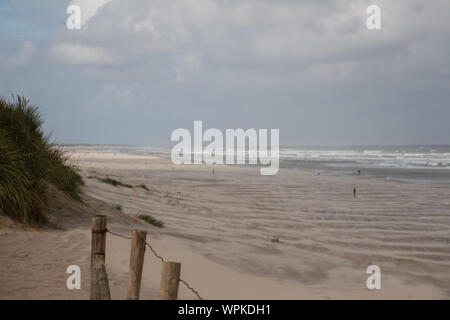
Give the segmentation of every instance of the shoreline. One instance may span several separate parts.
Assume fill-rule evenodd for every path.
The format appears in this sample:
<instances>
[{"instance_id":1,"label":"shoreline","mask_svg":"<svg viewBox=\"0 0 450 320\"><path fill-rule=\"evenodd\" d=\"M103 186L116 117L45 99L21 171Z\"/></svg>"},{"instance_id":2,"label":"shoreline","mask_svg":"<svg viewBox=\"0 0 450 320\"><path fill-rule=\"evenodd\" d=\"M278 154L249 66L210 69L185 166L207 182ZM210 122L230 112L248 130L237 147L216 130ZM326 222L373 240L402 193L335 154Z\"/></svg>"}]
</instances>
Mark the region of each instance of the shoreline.
<instances>
[{"instance_id":1,"label":"shoreline","mask_svg":"<svg viewBox=\"0 0 450 320\"><path fill-rule=\"evenodd\" d=\"M361 170L361 176L379 179L386 181L391 181L404 183L433 184L444 186L450 186L450 171L447 166L404 167L372 165L367 165L359 162L355 159L348 162L317 160L313 161L301 158L294 159L286 155L281 155L279 165L280 169L291 169L309 172L335 174L347 176L358 176L357 170ZM111 156L120 154L133 155L140 157L158 157L170 159L171 150L159 151L151 151L151 149L166 149L164 148L152 148L144 146L134 145L85 145L94 149L88 151L81 145L66 145L61 147L69 153L82 154L93 154L98 153ZM224 163L222 166L253 168L261 168L265 166L247 164L243 165ZM450 148L450 145L426 145L430 148L433 147ZM292 147L285 147L280 149L282 153ZM356 148L373 147L375 146L355 146ZM109 148L121 147L116 152ZM417 146L397 146L400 147L418 147ZM383 146L387 148L396 146ZM343 147L343 150L351 147ZM310 150L315 152L318 150Z\"/></svg>"}]
</instances>

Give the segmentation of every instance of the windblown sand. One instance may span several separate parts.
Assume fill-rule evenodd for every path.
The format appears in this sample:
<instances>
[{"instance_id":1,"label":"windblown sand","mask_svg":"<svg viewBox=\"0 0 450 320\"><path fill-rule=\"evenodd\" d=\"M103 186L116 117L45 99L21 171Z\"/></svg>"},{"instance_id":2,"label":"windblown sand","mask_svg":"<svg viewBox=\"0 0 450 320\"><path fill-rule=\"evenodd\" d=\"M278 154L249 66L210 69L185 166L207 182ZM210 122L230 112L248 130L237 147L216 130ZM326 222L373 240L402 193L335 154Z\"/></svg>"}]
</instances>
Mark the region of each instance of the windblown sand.
<instances>
[{"instance_id":1,"label":"windblown sand","mask_svg":"<svg viewBox=\"0 0 450 320\"><path fill-rule=\"evenodd\" d=\"M181 277L190 283L206 299L450 299L450 188L445 185L399 183L361 176L320 174L282 167L276 176L260 176L258 168L223 166L174 166L165 155L146 156L98 153L73 153L72 160L80 169L85 181L85 204L79 204L65 197L56 196L52 216L59 227L40 230L18 227L4 219L0 229L0 299L89 299L90 224L92 214L108 215L108 229L129 236L132 229L148 230L147 240L157 252L168 260L182 262ZM130 248L129 240L108 235L106 259L112 297L117 300L126 298ZM141 299L158 299L161 264L147 249L144 266ZM66 287L66 268L71 264L80 265L82 273L82 289L69 291ZM366 268L374 264L381 268L381 290L368 290ZM137 186L133 188L115 187L101 182L93 177L109 177ZM164 222L164 228L156 228L136 218L136 214L148 214ZM195 299L193 293L180 284L180 299ZM122 212L113 208L113 204L121 204ZM357 187L357 198L353 197L353 187ZM140 188L144 183L151 191Z\"/></svg>"}]
</instances>

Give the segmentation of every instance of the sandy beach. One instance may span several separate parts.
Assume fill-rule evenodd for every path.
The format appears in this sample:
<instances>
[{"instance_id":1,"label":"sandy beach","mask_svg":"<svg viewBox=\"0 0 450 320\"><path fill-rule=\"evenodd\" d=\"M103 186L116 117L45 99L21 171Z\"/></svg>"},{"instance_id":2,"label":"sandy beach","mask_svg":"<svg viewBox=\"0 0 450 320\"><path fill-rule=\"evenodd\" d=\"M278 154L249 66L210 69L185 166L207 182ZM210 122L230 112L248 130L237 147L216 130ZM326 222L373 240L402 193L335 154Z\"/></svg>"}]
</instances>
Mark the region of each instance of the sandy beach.
<instances>
[{"instance_id":1,"label":"sandy beach","mask_svg":"<svg viewBox=\"0 0 450 320\"><path fill-rule=\"evenodd\" d=\"M450 189L445 185L421 183L411 184L366 177L312 172L282 167L276 176L260 176L258 168L229 166L188 165L174 166L166 154L148 156L107 153L81 152L71 154L71 160L80 170L85 182L83 204L59 194L54 196L51 217L54 228L24 228L4 217L0 221L0 299L89 299L90 226L92 214L108 215L108 229L129 236L132 229L148 230L147 240L160 255L169 260L182 262L181 277L190 283L206 299L450 299ZM113 299L124 299L126 295L130 248L130 241L107 234L106 265ZM147 249L144 265L141 299L158 299L161 264ZM72 264L80 266L82 273L82 290L67 290L65 269ZM374 264L381 267L381 290L367 290L366 285L366 267ZM136 218L136 214L148 214L164 222L164 228L156 228ZM118 187L100 182L96 177L109 177L137 187L132 188ZM195 299L194 294L180 284L180 299ZM120 204L122 210L115 209L113 204ZM358 196L353 197L354 186ZM150 190L141 188L144 183Z\"/></svg>"}]
</instances>

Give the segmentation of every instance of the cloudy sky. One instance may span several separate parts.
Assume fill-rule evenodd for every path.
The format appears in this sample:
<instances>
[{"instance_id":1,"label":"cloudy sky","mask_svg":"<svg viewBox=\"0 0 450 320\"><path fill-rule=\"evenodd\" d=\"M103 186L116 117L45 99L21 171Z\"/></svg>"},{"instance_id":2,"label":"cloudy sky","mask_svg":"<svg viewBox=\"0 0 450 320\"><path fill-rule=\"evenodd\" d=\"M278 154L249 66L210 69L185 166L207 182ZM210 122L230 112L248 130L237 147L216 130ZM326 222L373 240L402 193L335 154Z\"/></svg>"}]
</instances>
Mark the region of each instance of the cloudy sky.
<instances>
[{"instance_id":1,"label":"cloudy sky","mask_svg":"<svg viewBox=\"0 0 450 320\"><path fill-rule=\"evenodd\" d=\"M24 95L41 108L46 122L46 128L58 142L160 145L170 145L170 133L177 128L192 128L194 120L203 120L205 128L279 128L281 145L423 144L450 144L450 1L382 0L238 0L24 0L4 1L0 3L0 96L9 98L13 92ZM381 7L381 31L371 31L366 28L366 9L372 3ZM83 25L80 30L68 30L66 9L71 4L80 5Z\"/></svg>"}]
</instances>

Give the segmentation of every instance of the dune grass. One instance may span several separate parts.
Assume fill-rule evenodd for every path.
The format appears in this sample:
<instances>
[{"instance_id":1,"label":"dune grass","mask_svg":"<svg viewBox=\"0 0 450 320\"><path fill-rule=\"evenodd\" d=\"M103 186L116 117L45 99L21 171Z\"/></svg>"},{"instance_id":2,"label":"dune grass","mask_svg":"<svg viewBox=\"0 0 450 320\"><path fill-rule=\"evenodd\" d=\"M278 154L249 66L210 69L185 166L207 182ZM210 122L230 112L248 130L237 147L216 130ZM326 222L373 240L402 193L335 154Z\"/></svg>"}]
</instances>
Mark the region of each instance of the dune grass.
<instances>
[{"instance_id":1,"label":"dune grass","mask_svg":"<svg viewBox=\"0 0 450 320\"><path fill-rule=\"evenodd\" d=\"M78 175L73 167L66 164L67 158L63 151L50 142L48 136L44 135L42 128L43 122L37 107L30 105L28 99L18 96L10 102L0 98L0 212L24 223L45 222L48 203L46 188L49 183L61 190L75 199L81 200L81 187L83 183L82 178Z\"/></svg>"},{"instance_id":2,"label":"dune grass","mask_svg":"<svg viewBox=\"0 0 450 320\"><path fill-rule=\"evenodd\" d=\"M102 178L95 176L91 176L88 178L94 178L103 183L108 184L109 184L116 187L121 186L119 187L133 188L133 186L111 178Z\"/></svg>"},{"instance_id":3,"label":"dune grass","mask_svg":"<svg viewBox=\"0 0 450 320\"><path fill-rule=\"evenodd\" d=\"M147 215L139 214L137 217L142 220L143 220L152 225L156 227L162 228L164 227L164 223L162 221L158 220L153 217L149 215Z\"/></svg>"}]
</instances>

